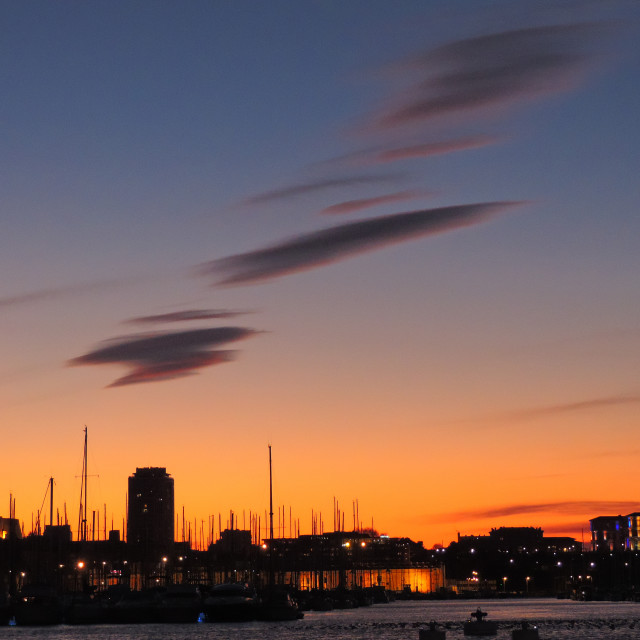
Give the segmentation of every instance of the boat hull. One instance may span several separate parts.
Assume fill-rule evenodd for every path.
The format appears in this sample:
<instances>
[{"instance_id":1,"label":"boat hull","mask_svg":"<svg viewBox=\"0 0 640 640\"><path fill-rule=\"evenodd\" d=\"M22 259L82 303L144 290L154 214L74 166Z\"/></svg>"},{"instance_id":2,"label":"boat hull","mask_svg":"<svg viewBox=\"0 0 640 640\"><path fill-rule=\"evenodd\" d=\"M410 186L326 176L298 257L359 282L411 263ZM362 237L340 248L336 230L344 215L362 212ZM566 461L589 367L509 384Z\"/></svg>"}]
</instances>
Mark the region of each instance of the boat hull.
<instances>
[{"instance_id":1,"label":"boat hull","mask_svg":"<svg viewBox=\"0 0 640 640\"><path fill-rule=\"evenodd\" d=\"M498 629L497 623L488 621L469 621L464 623L464 627L463 628L465 636L493 636L497 635Z\"/></svg>"}]
</instances>

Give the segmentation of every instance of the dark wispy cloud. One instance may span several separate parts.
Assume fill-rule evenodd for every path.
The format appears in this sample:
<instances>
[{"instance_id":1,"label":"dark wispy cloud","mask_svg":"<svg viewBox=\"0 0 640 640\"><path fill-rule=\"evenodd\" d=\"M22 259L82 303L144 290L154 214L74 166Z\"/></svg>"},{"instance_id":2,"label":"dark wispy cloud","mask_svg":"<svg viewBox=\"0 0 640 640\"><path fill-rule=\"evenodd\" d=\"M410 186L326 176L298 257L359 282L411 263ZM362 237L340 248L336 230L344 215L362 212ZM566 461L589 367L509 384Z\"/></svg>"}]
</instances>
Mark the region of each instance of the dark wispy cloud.
<instances>
[{"instance_id":1,"label":"dark wispy cloud","mask_svg":"<svg viewBox=\"0 0 640 640\"><path fill-rule=\"evenodd\" d=\"M433 194L427 191L407 190L368 198L356 199L343 202L327 207L319 212L322 214L345 214L360 211L369 208L381 205L394 203L428 196Z\"/></svg>"},{"instance_id":2,"label":"dark wispy cloud","mask_svg":"<svg viewBox=\"0 0 640 640\"><path fill-rule=\"evenodd\" d=\"M217 349L223 345L252 337L258 331L239 327L217 327L176 332L139 335L118 338L108 341L101 346L83 355L70 360L68 364L72 366L85 365L118 364L129 366L132 370L129 374L116 380L108 386L114 387L144 382L150 382L174 379L195 373L198 369L231 361L235 352Z\"/></svg>"},{"instance_id":3,"label":"dark wispy cloud","mask_svg":"<svg viewBox=\"0 0 640 640\"><path fill-rule=\"evenodd\" d=\"M578 412L588 410L614 407L627 405L640 404L640 395L634 394L622 394L624 395L611 396L568 403L561 403L511 412L504 417L506 420L519 419L530 419L568 413Z\"/></svg>"},{"instance_id":4,"label":"dark wispy cloud","mask_svg":"<svg viewBox=\"0 0 640 640\"><path fill-rule=\"evenodd\" d=\"M453 206L395 214L352 222L293 238L267 248L214 260L201 266L199 270L201 274L217 277L219 285L234 285L256 283L332 263L363 252L424 236L433 235L477 224L487 220L501 212L520 203L510 202L496 202Z\"/></svg>"},{"instance_id":5,"label":"dark wispy cloud","mask_svg":"<svg viewBox=\"0 0 640 640\"><path fill-rule=\"evenodd\" d=\"M59 299L73 296L89 294L110 289L125 284L124 280L120 281L116 280L101 281L49 288L0 298L0 309L53 301Z\"/></svg>"},{"instance_id":6,"label":"dark wispy cloud","mask_svg":"<svg viewBox=\"0 0 640 640\"><path fill-rule=\"evenodd\" d=\"M595 501L570 501L539 503L517 504L503 505L494 507L462 511L438 515L434 519L438 521L474 520L543 513L557 513L571 515L593 514L591 516L607 514L623 514L632 512L640 509L640 502L624 501Z\"/></svg>"},{"instance_id":7,"label":"dark wispy cloud","mask_svg":"<svg viewBox=\"0 0 640 640\"><path fill-rule=\"evenodd\" d=\"M497 143L500 139L498 137L485 135L481 135L450 140L431 142L415 145L387 149L378 151L371 156L373 162L386 163L407 159L422 158L429 157L482 147Z\"/></svg>"},{"instance_id":8,"label":"dark wispy cloud","mask_svg":"<svg viewBox=\"0 0 640 640\"><path fill-rule=\"evenodd\" d=\"M514 30L460 40L434 49L405 62L404 68L417 74L417 81L406 94L396 100L396 104L377 117L375 126L383 128L415 123L440 116L473 111L489 107L527 101L539 96L572 88L593 56L592 45L596 37L604 32L602 25L580 24L543 26Z\"/></svg>"},{"instance_id":9,"label":"dark wispy cloud","mask_svg":"<svg viewBox=\"0 0 640 640\"><path fill-rule=\"evenodd\" d=\"M425 141L418 144L388 144L384 147L380 146L364 149L336 157L316 163L320 166L333 165L368 165L385 164L407 159L426 158L482 147L501 142L504 138L484 134L450 139Z\"/></svg>"},{"instance_id":10,"label":"dark wispy cloud","mask_svg":"<svg viewBox=\"0 0 640 640\"><path fill-rule=\"evenodd\" d=\"M224 319L229 319L250 313L251 312L245 311L217 310L203 309L198 309L194 310L186 310L162 314L151 315L135 317L124 321L125 324L141 324L164 323L171 323L189 321Z\"/></svg>"},{"instance_id":11,"label":"dark wispy cloud","mask_svg":"<svg viewBox=\"0 0 640 640\"><path fill-rule=\"evenodd\" d=\"M385 175L361 175L342 177L336 177L290 185L286 187L257 194L244 200L244 204L253 205L269 203L303 195L325 191L338 188L367 185L374 185L392 183L397 182L405 176L398 174L387 174Z\"/></svg>"}]
</instances>

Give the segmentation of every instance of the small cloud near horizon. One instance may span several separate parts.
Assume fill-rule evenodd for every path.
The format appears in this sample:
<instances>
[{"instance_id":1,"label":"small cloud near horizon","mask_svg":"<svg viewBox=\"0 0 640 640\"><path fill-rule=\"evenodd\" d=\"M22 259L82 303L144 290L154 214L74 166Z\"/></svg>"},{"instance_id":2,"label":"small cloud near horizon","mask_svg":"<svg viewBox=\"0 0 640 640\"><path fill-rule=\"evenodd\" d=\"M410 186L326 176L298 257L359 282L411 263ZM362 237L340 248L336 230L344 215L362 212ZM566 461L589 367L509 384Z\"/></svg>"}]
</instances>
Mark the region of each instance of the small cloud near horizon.
<instances>
[{"instance_id":1,"label":"small cloud near horizon","mask_svg":"<svg viewBox=\"0 0 640 640\"><path fill-rule=\"evenodd\" d=\"M465 521L472 521L526 514L547 513L559 513L575 515L589 514L593 517L605 514L615 514L630 513L640 509L640 502L624 501L564 501L558 502L504 505L436 515L432 520L443 522L460 520Z\"/></svg>"},{"instance_id":2,"label":"small cloud near horizon","mask_svg":"<svg viewBox=\"0 0 640 640\"><path fill-rule=\"evenodd\" d=\"M452 206L394 214L347 223L290 239L269 247L246 253L232 255L203 264L197 271L202 275L218 277L217 285L254 284L336 262L358 254L416 238L438 234L474 225L488 220L522 202L494 202Z\"/></svg>"},{"instance_id":3,"label":"small cloud near horizon","mask_svg":"<svg viewBox=\"0 0 640 640\"><path fill-rule=\"evenodd\" d=\"M622 395L599 398L568 403L562 403L510 412L504 416L504 420L519 419L530 419L552 415L575 412L591 409L605 408L631 404L640 404L640 395L632 394L627 395L621 394Z\"/></svg>"},{"instance_id":4,"label":"small cloud near horizon","mask_svg":"<svg viewBox=\"0 0 640 640\"><path fill-rule=\"evenodd\" d=\"M219 327L175 332L145 334L117 338L107 341L101 346L81 356L72 359L66 364L73 366L109 364L119 364L128 366L132 370L129 374L115 380L109 387L116 387L145 382L155 382L175 379L196 373L199 369L232 361L236 352L216 349L225 344L246 339L258 333L254 330L238 327Z\"/></svg>"},{"instance_id":5,"label":"small cloud near horizon","mask_svg":"<svg viewBox=\"0 0 640 640\"><path fill-rule=\"evenodd\" d=\"M466 418L450 421L449 424L476 424L481 423L488 428L504 426L516 421L523 421L534 420L550 416L581 412L587 410L603 410L620 406L640 404L640 395L632 393L572 402L560 403L492 414L487 414L470 418Z\"/></svg>"}]
</instances>

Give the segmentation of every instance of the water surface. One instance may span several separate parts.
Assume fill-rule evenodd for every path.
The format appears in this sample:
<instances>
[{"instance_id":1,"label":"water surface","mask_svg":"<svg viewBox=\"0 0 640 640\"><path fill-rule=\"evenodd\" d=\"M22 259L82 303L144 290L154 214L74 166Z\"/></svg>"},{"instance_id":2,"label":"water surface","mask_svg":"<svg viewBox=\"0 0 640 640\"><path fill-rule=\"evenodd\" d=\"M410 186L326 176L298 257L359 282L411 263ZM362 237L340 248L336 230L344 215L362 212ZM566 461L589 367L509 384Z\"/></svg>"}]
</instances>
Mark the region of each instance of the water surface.
<instances>
[{"instance_id":1,"label":"water surface","mask_svg":"<svg viewBox=\"0 0 640 640\"><path fill-rule=\"evenodd\" d=\"M421 601L399 602L363 608L325 612L306 612L303 620L277 623L258 622L240 623L202 623L187 625L117 625L34 627L0 627L0 639L27 640L37 638L56 640L190 640L417 640L419 628L433 619L447 627L447 639L464 639L462 624L478 606L489 613L489 618L499 623L498 639L511 638L511 630L525 620L538 626L541 639L584 640L607 638L613 640L640 640L640 603L579 602L548 599L527 600L451 601Z\"/></svg>"}]
</instances>

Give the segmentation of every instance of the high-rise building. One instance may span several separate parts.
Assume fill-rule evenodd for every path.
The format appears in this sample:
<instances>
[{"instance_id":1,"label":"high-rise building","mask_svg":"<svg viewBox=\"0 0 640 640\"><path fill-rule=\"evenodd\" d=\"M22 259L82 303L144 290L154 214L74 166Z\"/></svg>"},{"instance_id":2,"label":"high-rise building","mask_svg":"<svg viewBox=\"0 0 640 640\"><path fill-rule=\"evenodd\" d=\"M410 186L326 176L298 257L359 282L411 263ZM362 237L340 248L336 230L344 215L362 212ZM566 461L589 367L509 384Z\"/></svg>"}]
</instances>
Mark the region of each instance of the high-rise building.
<instances>
[{"instance_id":1,"label":"high-rise building","mask_svg":"<svg viewBox=\"0 0 640 640\"><path fill-rule=\"evenodd\" d=\"M136 472L128 478L128 509L127 540L128 544L145 552L145 555L167 553L172 550L174 539L174 479L166 472L166 468L156 467L136 468Z\"/></svg>"}]
</instances>

